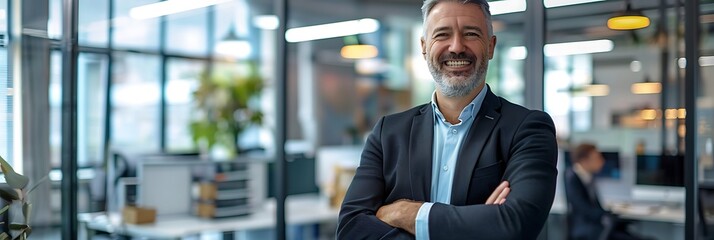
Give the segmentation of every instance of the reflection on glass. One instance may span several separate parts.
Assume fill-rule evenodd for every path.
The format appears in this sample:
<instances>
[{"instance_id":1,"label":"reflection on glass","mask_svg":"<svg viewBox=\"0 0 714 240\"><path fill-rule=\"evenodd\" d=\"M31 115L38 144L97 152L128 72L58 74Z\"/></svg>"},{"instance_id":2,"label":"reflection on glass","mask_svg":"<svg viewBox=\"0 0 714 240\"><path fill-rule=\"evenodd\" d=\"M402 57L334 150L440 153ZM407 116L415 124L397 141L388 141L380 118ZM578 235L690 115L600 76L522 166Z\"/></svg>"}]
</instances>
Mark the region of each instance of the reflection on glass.
<instances>
[{"instance_id":1,"label":"reflection on glass","mask_svg":"<svg viewBox=\"0 0 714 240\"><path fill-rule=\"evenodd\" d=\"M114 19L112 21L114 29L113 40L114 46L118 48L129 48L150 50L154 50L158 49L159 43L159 24L160 18L153 18L142 20L137 20L130 17L129 12L132 8L152 3L159 2L156 0L136 0L134 1L114 1L115 7Z\"/></svg>"},{"instance_id":2,"label":"reflection on glass","mask_svg":"<svg viewBox=\"0 0 714 240\"><path fill-rule=\"evenodd\" d=\"M108 18L109 4L109 0L79 0L78 9L78 40L80 45L84 46L88 45L102 47L106 47L108 43L108 32L109 22Z\"/></svg>"},{"instance_id":3,"label":"reflection on glass","mask_svg":"<svg viewBox=\"0 0 714 240\"><path fill-rule=\"evenodd\" d=\"M167 36L165 44L168 51L173 52L185 53L203 55L207 54L207 8L202 8L200 9L192 10L187 12L169 15L167 17L168 21L167 26Z\"/></svg>"},{"instance_id":4,"label":"reflection on glass","mask_svg":"<svg viewBox=\"0 0 714 240\"><path fill-rule=\"evenodd\" d=\"M137 152L159 151L159 111L160 89L159 83L160 71L160 61L159 57L151 55L128 53L115 53L114 58L111 98L112 107L111 112L111 140L113 148L125 151Z\"/></svg>"},{"instance_id":5,"label":"reflection on glass","mask_svg":"<svg viewBox=\"0 0 714 240\"><path fill-rule=\"evenodd\" d=\"M178 152L195 150L189 126L191 118L191 114L195 112L195 106L192 95L198 86L200 74L203 74L205 67L205 61L172 58L168 60L168 73L167 86L165 90L167 105L166 141L168 151L174 151Z\"/></svg>"}]
</instances>

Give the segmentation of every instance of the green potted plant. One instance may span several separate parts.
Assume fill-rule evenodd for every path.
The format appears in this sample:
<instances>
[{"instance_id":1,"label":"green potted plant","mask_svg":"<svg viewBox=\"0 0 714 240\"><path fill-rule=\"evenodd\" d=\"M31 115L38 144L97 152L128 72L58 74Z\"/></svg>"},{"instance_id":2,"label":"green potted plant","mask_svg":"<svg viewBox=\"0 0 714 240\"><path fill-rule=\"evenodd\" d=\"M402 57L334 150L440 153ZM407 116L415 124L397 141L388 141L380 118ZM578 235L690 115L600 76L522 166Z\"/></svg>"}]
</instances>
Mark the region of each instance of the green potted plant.
<instances>
[{"instance_id":1,"label":"green potted plant","mask_svg":"<svg viewBox=\"0 0 714 240\"><path fill-rule=\"evenodd\" d=\"M14 205L17 204L21 205L22 209L23 223L9 223L9 230L16 233L15 238L23 240L27 238L32 231L29 222L32 205L28 199L29 194L47 179L47 175L40 180L36 182L27 190L27 186L29 182L28 178L15 172L15 171L6 160L0 157L0 168L8 186L0 187L0 197L5 200L8 204L0 209L0 214L8 214L8 210ZM2 232L0 235L0 240L13 239L10 232ZM0 221L0 224L7 224Z\"/></svg>"},{"instance_id":2,"label":"green potted plant","mask_svg":"<svg viewBox=\"0 0 714 240\"><path fill-rule=\"evenodd\" d=\"M193 141L197 148L204 153L210 153L217 146L227 151L227 157L235 157L240 149L237 143L238 136L250 125L262 123L263 115L259 108L259 95L263 86L263 80L259 77L256 64L248 62L231 69L216 69L211 74L205 73L201 74L199 87L193 94L197 110L190 125Z\"/></svg>"}]
</instances>

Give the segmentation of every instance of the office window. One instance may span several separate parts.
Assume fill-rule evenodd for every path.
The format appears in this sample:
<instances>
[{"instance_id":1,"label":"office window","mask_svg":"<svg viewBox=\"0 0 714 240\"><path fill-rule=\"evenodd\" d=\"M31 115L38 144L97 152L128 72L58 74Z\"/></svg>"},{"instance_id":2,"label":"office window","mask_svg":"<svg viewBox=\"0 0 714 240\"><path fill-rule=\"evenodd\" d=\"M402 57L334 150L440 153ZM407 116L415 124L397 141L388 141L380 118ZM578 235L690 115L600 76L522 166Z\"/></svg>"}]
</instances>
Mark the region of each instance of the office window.
<instances>
[{"instance_id":1,"label":"office window","mask_svg":"<svg viewBox=\"0 0 714 240\"><path fill-rule=\"evenodd\" d=\"M47 34L49 38L56 39L60 39L62 36L62 0L48 0L49 8L49 13L47 25Z\"/></svg>"},{"instance_id":2,"label":"office window","mask_svg":"<svg viewBox=\"0 0 714 240\"><path fill-rule=\"evenodd\" d=\"M158 151L160 139L159 132L160 71L160 57L153 55L130 53L120 53L116 52L114 58L112 73L111 108L111 140L113 148L125 151L138 152Z\"/></svg>"},{"instance_id":3,"label":"office window","mask_svg":"<svg viewBox=\"0 0 714 240\"><path fill-rule=\"evenodd\" d=\"M544 96L545 110L550 114L554 121L557 131L559 137L566 138L573 131L583 131L590 130L591 122L592 96L580 90L592 83L592 57L589 55L569 55L564 56L547 57L544 81Z\"/></svg>"},{"instance_id":4,"label":"office window","mask_svg":"<svg viewBox=\"0 0 714 240\"><path fill-rule=\"evenodd\" d=\"M5 41L4 35L2 40L3 44L0 45L0 97L0 122L0 156L1 156L12 165L14 157L13 145L14 137L13 133L14 129L13 118L15 111L13 106L14 102L13 91L13 85L12 78L9 78L7 56L7 50L4 43ZM2 6L6 6L4 3Z\"/></svg>"},{"instance_id":5,"label":"office window","mask_svg":"<svg viewBox=\"0 0 714 240\"><path fill-rule=\"evenodd\" d=\"M50 134L49 132L50 140L50 163L53 168L59 168L61 165L62 130L62 105L62 86L62 56L60 51L52 51L50 61L50 80L49 93L50 115Z\"/></svg>"},{"instance_id":6,"label":"office window","mask_svg":"<svg viewBox=\"0 0 714 240\"><path fill-rule=\"evenodd\" d=\"M205 72L206 61L172 58L167 61L168 67L167 74L168 72L167 85L165 91L167 106L167 111L166 136L167 150L180 152L194 150L195 148L193 143L189 125L191 121L191 117L195 112L195 103L193 100L193 92L197 89L200 75Z\"/></svg>"},{"instance_id":7,"label":"office window","mask_svg":"<svg viewBox=\"0 0 714 240\"><path fill-rule=\"evenodd\" d=\"M107 72L108 71L107 56L103 55L87 53L80 53L78 57L78 70L77 68L78 81L78 162L79 166L98 165L102 164L103 157L104 135L106 134L104 126L105 121Z\"/></svg>"},{"instance_id":8,"label":"office window","mask_svg":"<svg viewBox=\"0 0 714 240\"><path fill-rule=\"evenodd\" d=\"M103 157L104 125L105 104L106 100L107 68L107 57L103 55L87 53L79 53L77 73L78 77L77 102L77 112L78 116L77 133L77 160L80 167L92 166L102 163ZM61 133L62 111L61 107L62 91L62 55L60 51L51 52L49 97L50 101L50 163L53 168L59 168L61 164L61 152L62 140Z\"/></svg>"},{"instance_id":9,"label":"office window","mask_svg":"<svg viewBox=\"0 0 714 240\"><path fill-rule=\"evenodd\" d=\"M13 85L12 78L9 77L7 42L7 30L9 21L8 18L7 0L0 0L0 15L7 16L4 18L0 18L0 97L0 123L0 155L11 164L14 158L13 145L14 138L13 133L13 118L14 114L13 101Z\"/></svg>"},{"instance_id":10,"label":"office window","mask_svg":"<svg viewBox=\"0 0 714 240\"><path fill-rule=\"evenodd\" d=\"M167 35L165 42L166 48L167 51L173 53L182 53L202 56L207 54L207 28L207 7L199 9L170 15L166 16L168 20L166 29Z\"/></svg>"},{"instance_id":11,"label":"office window","mask_svg":"<svg viewBox=\"0 0 714 240\"><path fill-rule=\"evenodd\" d=\"M106 47L108 43L108 30L110 22L109 17L109 0L79 0L78 9L78 37L79 45L86 46Z\"/></svg>"},{"instance_id":12,"label":"office window","mask_svg":"<svg viewBox=\"0 0 714 240\"><path fill-rule=\"evenodd\" d=\"M699 77L700 77L698 91L694 92L697 97L697 117L696 121L697 123L696 144L696 158L699 162L700 173L699 178L709 183L714 182L714 77L712 77L714 73L714 53L714 40L710 37L706 37L701 40L701 45L699 63L701 67ZM700 27L703 31L702 36L711 36L714 32L712 28L711 11L702 11L701 19L707 19L703 20ZM680 121L685 120L688 115L685 111L680 114ZM705 9L705 4L701 4L700 9ZM678 130L680 134L684 130ZM680 127L684 127L683 123Z\"/></svg>"},{"instance_id":13,"label":"office window","mask_svg":"<svg viewBox=\"0 0 714 240\"><path fill-rule=\"evenodd\" d=\"M129 11L133 8L157 2L157 0L136 0L134 1L114 1L115 7L114 18L112 22L114 29L113 39L114 47L121 49L126 48L141 50L157 50L159 47L159 41L160 31L159 22L161 18L136 19L129 16Z\"/></svg>"}]
</instances>

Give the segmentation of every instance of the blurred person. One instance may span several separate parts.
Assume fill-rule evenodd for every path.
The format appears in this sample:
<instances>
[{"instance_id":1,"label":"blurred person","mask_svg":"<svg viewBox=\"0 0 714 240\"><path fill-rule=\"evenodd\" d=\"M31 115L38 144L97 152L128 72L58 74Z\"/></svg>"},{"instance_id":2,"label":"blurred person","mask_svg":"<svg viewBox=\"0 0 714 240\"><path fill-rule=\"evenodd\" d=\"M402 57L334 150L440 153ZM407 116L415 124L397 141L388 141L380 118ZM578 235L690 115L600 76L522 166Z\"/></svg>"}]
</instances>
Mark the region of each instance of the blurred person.
<instances>
[{"instance_id":1,"label":"blurred person","mask_svg":"<svg viewBox=\"0 0 714 240\"><path fill-rule=\"evenodd\" d=\"M546 220L555 195L557 150L554 125L549 115L543 112L523 108L493 94L485 82L485 78L489 60L493 58L497 37L493 35L489 5L485 0L450 1L446 0L426 0L422 7L425 28L421 41L422 52L436 85L431 102L403 112L383 117L379 120L366 141L359 166L343 201L339 216L337 239L536 239Z\"/></svg>"},{"instance_id":2,"label":"blurred person","mask_svg":"<svg viewBox=\"0 0 714 240\"><path fill-rule=\"evenodd\" d=\"M594 177L603 167L605 161L601 153L594 144L586 143L582 143L574 148L571 152L571 157L572 165L565 171L565 184L566 196L570 211L568 218L568 231L569 239L580 240L615 239L613 240L646 239L627 232L627 222L620 219L614 214L602 208L599 199Z\"/></svg>"}]
</instances>

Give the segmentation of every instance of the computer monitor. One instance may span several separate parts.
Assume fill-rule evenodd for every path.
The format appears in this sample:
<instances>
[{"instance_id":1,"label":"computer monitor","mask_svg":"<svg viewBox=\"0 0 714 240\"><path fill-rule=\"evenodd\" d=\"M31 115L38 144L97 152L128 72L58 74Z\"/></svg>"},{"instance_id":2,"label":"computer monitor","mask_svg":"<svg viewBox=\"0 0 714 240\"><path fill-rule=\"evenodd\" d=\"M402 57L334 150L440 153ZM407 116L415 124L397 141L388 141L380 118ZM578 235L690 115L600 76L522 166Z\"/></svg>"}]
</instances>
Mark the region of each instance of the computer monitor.
<instances>
[{"instance_id":1,"label":"computer monitor","mask_svg":"<svg viewBox=\"0 0 714 240\"><path fill-rule=\"evenodd\" d=\"M684 186L684 155L637 155L636 158L636 185L643 185L668 186L679 187Z\"/></svg>"},{"instance_id":2,"label":"computer monitor","mask_svg":"<svg viewBox=\"0 0 714 240\"><path fill-rule=\"evenodd\" d=\"M621 174L620 159L619 152L611 151L603 151L601 153L605 161L604 165L600 172L598 172L595 176L600 178L621 179ZM572 167L571 153L570 151L564 151L564 159L566 168Z\"/></svg>"}]
</instances>

